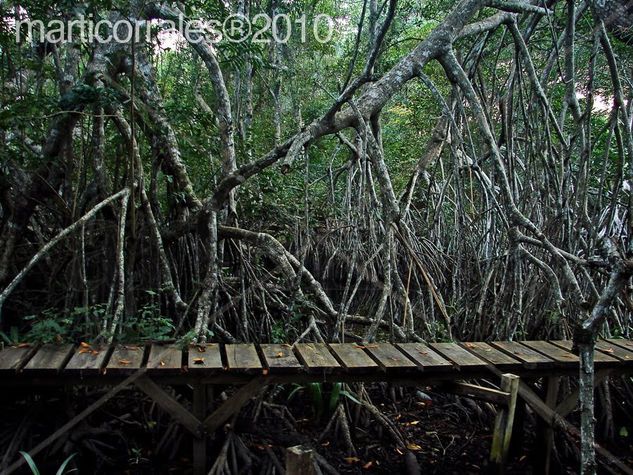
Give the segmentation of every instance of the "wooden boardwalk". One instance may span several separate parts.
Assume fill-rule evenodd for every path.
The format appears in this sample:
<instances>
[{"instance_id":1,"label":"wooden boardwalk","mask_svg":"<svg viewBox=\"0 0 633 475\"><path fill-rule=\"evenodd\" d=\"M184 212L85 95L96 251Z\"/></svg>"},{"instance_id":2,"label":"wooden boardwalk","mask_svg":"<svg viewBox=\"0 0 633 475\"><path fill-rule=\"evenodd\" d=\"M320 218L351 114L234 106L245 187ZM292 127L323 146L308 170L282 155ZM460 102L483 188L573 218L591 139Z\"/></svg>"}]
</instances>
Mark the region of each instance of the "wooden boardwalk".
<instances>
[{"instance_id":1,"label":"wooden boardwalk","mask_svg":"<svg viewBox=\"0 0 633 475\"><path fill-rule=\"evenodd\" d=\"M521 399L543 420L548 428L543 435L546 444L542 473L549 473L554 426L572 433L578 430L564 420L577 406L578 394L559 394L559 376L578 376L579 358L571 352L572 342L560 341L433 343L358 343L245 344L210 344L183 349L171 344L115 345L99 347L86 344L19 345L0 349L0 386L5 390L27 386L31 391L41 387L81 385L104 385L113 388L28 452L32 457L37 455L124 389L134 387L148 396L193 436L194 474L206 473L206 439L220 428L266 385L289 383L316 382L388 381L411 386L432 384L454 393L488 401L499 407L492 443L491 463L502 468L507 456L517 400ZM595 354L596 385L612 375L633 373L633 340L610 339L597 342ZM217 384L241 385L230 398L214 408L208 389ZM630 475L632 471L605 449L598 447L599 460L608 467ZM193 389L192 400L184 404L164 388L168 385L188 385ZM499 383L499 390L464 382L484 378ZM13 473L25 463L19 458L13 465L0 469L0 475ZM530 383L539 380L544 397Z\"/></svg>"},{"instance_id":2,"label":"wooden boardwalk","mask_svg":"<svg viewBox=\"0 0 633 475\"><path fill-rule=\"evenodd\" d=\"M85 344L74 346L69 344L36 346L24 345L4 348L0 353L0 385L38 382L66 384L74 379L107 384L110 379L124 378L143 368L149 376L170 381L204 380L209 383L227 383L250 379L254 376L277 376L284 380L388 380L393 378L414 379L462 379L484 375L494 368L500 371L525 376L532 376L572 373L578 370L578 357L571 352L571 341L550 341L437 343L399 343L344 344L302 343L292 346L284 344L209 344L202 346L192 346L184 350L172 344L118 345L95 347ZM611 339L598 341L595 357L595 368L626 372L633 367L633 340Z\"/></svg>"}]
</instances>

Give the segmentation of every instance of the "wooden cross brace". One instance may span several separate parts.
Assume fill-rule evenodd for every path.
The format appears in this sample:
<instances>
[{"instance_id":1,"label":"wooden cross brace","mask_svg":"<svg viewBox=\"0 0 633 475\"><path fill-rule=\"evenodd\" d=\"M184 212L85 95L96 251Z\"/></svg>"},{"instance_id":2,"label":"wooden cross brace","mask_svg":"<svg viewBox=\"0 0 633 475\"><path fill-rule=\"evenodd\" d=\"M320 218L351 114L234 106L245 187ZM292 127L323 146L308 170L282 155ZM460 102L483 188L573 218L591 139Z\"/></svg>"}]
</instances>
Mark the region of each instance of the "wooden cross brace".
<instances>
[{"instance_id":1,"label":"wooden cross brace","mask_svg":"<svg viewBox=\"0 0 633 475\"><path fill-rule=\"evenodd\" d=\"M160 407L168 413L195 437L195 439L202 442L194 443L194 451L195 465L204 469L204 441L207 434L211 434L242 408L245 403L257 394L263 386L276 382L275 378L269 377L261 377L255 378L243 386L210 415L206 416L207 406L204 400L204 406L200 407L201 399L194 400L194 411L197 415L193 414L178 401L153 381L145 375L147 368L143 368L120 383L99 399L93 403L35 447L28 452L33 458L38 454L123 390L134 385L148 396ZM26 459L20 458L3 472L3 475L9 475L24 465ZM196 473L204 473L198 469Z\"/></svg>"},{"instance_id":2,"label":"wooden cross brace","mask_svg":"<svg viewBox=\"0 0 633 475\"><path fill-rule=\"evenodd\" d=\"M202 437L206 434L211 434L242 408L244 404L257 394L261 388L274 382L272 377L263 377L255 378L243 386L218 408L209 415L202 419L193 414L153 381L146 376L135 381L135 385L146 394L185 428L196 437ZM200 412L199 408L196 412Z\"/></svg>"}]
</instances>

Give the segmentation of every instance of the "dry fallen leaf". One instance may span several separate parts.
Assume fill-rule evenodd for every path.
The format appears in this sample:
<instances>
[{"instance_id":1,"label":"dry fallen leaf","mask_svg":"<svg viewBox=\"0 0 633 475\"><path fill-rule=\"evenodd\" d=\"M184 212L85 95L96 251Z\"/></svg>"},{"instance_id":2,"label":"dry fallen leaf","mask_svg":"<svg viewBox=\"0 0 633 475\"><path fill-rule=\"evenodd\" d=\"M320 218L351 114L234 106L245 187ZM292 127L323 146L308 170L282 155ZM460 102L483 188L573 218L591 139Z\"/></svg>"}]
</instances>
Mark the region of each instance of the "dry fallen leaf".
<instances>
[{"instance_id":1,"label":"dry fallen leaf","mask_svg":"<svg viewBox=\"0 0 633 475\"><path fill-rule=\"evenodd\" d=\"M206 351L206 347L204 346L197 346L197 351L200 352L204 352Z\"/></svg>"},{"instance_id":2,"label":"dry fallen leaf","mask_svg":"<svg viewBox=\"0 0 633 475\"><path fill-rule=\"evenodd\" d=\"M198 357L193 359L193 363L197 365L201 365L204 364L204 358L200 357Z\"/></svg>"},{"instance_id":3,"label":"dry fallen leaf","mask_svg":"<svg viewBox=\"0 0 633 475\"><path fill-rule=\"evenodd\" d=\"M165 366L166 365L164 361L161 360L159 364L161 365L159 366Z\"/></svg>"},{"instance_id":4,"label":"dry fallen leaf","mask_svg":"<svg viewBox=\"0 0 633 475\"><path fill-rule=\"evenodd\" d=\"M374 463L373 461L370 461L365 464L364 464L362 468L367 470L371 468L373 468L372 467Z\"/></svg>"},{"instance_id":5,"label":"dry fallen leaf","mask_svg":"<svg viewBox=\"0 0 633 475\"><path fill-rule=\"evenodd\" d=\"M31 345L28 343L21 343L17 345L17 348L29 348Z\"/></svg>"},{"instance_id":6,"label":"dry fallen leaf","mask_svg":"<svg viewBox=\"0 0 633 475\"><path fill-rule=\"evenodd\" d=\"M277 358L281 358L285 356L283 352L278 352L276 355Z\"/></svg>"},{"instance_id":7,"label":"dry fallen leaf","mask_svg":"<svg viewBox=\"0 0 633 475\"><path fill-rule=\"evenodd\" d=\"M348 464L352 464L355 463L360 462L360 459L357 457L345 457L344 459Z\"/></svg>"},{"instance_id":8,"label":"dry fallen leaf","mask_svg":"<svg viewBox=\"0 0 633 475\"><path fill-rule=\"evenodd\" d=\"M126 359L120 359L119 362L120 365L127 365L131 364L131 361Z\"/></svg>"},{"instance_id":9,"label":"dry fallen leaf","mask_svg":"<svg viewBox=\"0 0 633 475\"><path fill-rule=\"evenodd\" d=\"M408 445L407 443L407 448L412 451L418 451L422 450L422 447L417 444L413 443L409 443Z\"/></svg>"},{"instance_id":10,"label":"dry fallen leaf","mask_svg":"<svg viewBox=\"0 0 633 475\"><path fill-rule=\"evenodd\" d=\"M264 375L268 375L269 371L266 367L265 370L264 368L262 372L263 374Z\"/></svg>"},{"instance_id":11,"label":"dry fallen leaf","mask_svg":"<svg viewBox=\"0 0 633 475\"><path fill-rule=\"evenodd\" d=\"M614 351L615 350L611 347L607 348L606 348L603 350L602 351L609 353L613 353Z\"/></svg>"},{"instance_id":12,"label":"dry fallen leaf","mask_svg":"<svg viewBox=\"0 0 633 475\"><path fill-rule=\"evenodd\" d=\"M85 342L81 342L80 345L80 347L85 348L90 348L91 346L90 344Z\"/></svg>"}]
</instances>

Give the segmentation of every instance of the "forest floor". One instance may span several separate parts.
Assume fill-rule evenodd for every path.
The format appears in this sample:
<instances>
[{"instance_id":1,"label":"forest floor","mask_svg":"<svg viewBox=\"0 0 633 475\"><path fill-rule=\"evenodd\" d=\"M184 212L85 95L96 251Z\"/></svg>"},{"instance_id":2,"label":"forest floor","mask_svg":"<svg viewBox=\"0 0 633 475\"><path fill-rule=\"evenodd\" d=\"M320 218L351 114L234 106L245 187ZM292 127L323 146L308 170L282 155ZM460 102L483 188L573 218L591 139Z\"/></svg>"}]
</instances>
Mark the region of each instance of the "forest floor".
<instances>
[{"instance_id":1,"label":"forest floor","mask_svg":"<svg viewBox=\"0 0 633 475\"><path fill-rule=\"evenodd\" d=\"M314 401L306 388L283 387L274 397L275 404L250 404L233 423L232 430L253 456L250 470L233 457L244 473L265 473L262 467L271 466L271 454L282 467L285 448L301 444L311 445L339 474L408 474L407 457L397 445L393 436L364 411L356 411L357 406L347 394L339 398L350 410L352 440L357 453L351 455L334 423L328 433L324 430L331 416L330 408L321 407L323 413L317 417ZM53 447L52 453L37 460L41 473L53 473L65 457L76 452L77 473L99 473L154 474L191 472L191 438L176 424L138 393L126 393L93 416ZM407 442L422 474L477 474L485 472L491 444L494 409L487 404L426 389L424 393L376 384L365 386L370 399L386 418L394 423ZM35 397L26 393L0 396L6 411L0 426L0 461L10 443L14 459L18 450L26 450L58 427L97 394L61 394L53 392L41 397ZM529 415L524 418L523 435L514 448L506 474L534 474L533 462L543 456L536 448L534 420ZM633 445L627 439L625 444L609 447L625 461L633 464ZM575 474L577 462L571 452L564 455L558 474ZM221 443L210 446L209 455L213 463L221 449ZM323 401L328 401L328 388L324 388Z\"/></svg>"}]
</instances>

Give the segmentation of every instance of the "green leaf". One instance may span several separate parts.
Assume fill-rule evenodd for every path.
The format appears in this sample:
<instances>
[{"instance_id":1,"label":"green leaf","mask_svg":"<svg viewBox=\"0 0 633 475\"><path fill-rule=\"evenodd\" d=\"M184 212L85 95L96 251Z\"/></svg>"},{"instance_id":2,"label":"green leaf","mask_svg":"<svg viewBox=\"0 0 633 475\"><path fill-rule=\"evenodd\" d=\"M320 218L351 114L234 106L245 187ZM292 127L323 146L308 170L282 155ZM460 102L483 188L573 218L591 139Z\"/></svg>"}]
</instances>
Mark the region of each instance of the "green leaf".
<instances>
[{"instance_id":1,"label":"green leaf","mask_svg":"<svg viewBox=\"0 0 633 475\"><path fill-rule=\"evenodd\" d=\"M340 394L346 397L357 404L361 405L361 402L349 392L347 391L341 391Z\"/></svg>"},{"instance_id":2,"label":"green leaf","mask_svg":"<svg viewBox=\"0 0 633 475\"><path fill-rule=\"evenodd\" d=\"M56 475L63 475L67 466L71 460L75 457L76 453L75 453L71 455L62 463L62 464L59 468L56 473Z\"/></svg>"},{"instance_id":3,"label":"green leaf","mask_svg":"<svg viewBox=\"0 0 633 475\"><path fill-rule=\"evenodd\" d=\"M40 475L40 473L37 467L37 466L32 458L27 452L21 451L20 452L20 453L26 461L33 475Z\"/></svg>"},{"instance_id":4,"label":"green leaf","mask_svg":"<svg viewBox=\"0 0 633 475\"><path fill-rule=\"evenodd\" d=\"M339 381L338 383L334 383L330 396L329 405L329 411L332 412L334 411L340 399L341 391L341 384Z\"/></svg>"},{"instance_id":5,"label":"green leaf","mask_svg":"<svg viewBox=\"0 0 633 475\"><path fill-rule=\"evenodd\" d=\"M620 437L628 437L629 435L629 434L628 430L626 426L622 426L620 429L619 434Z\"/></svg>"}]
</instances>

